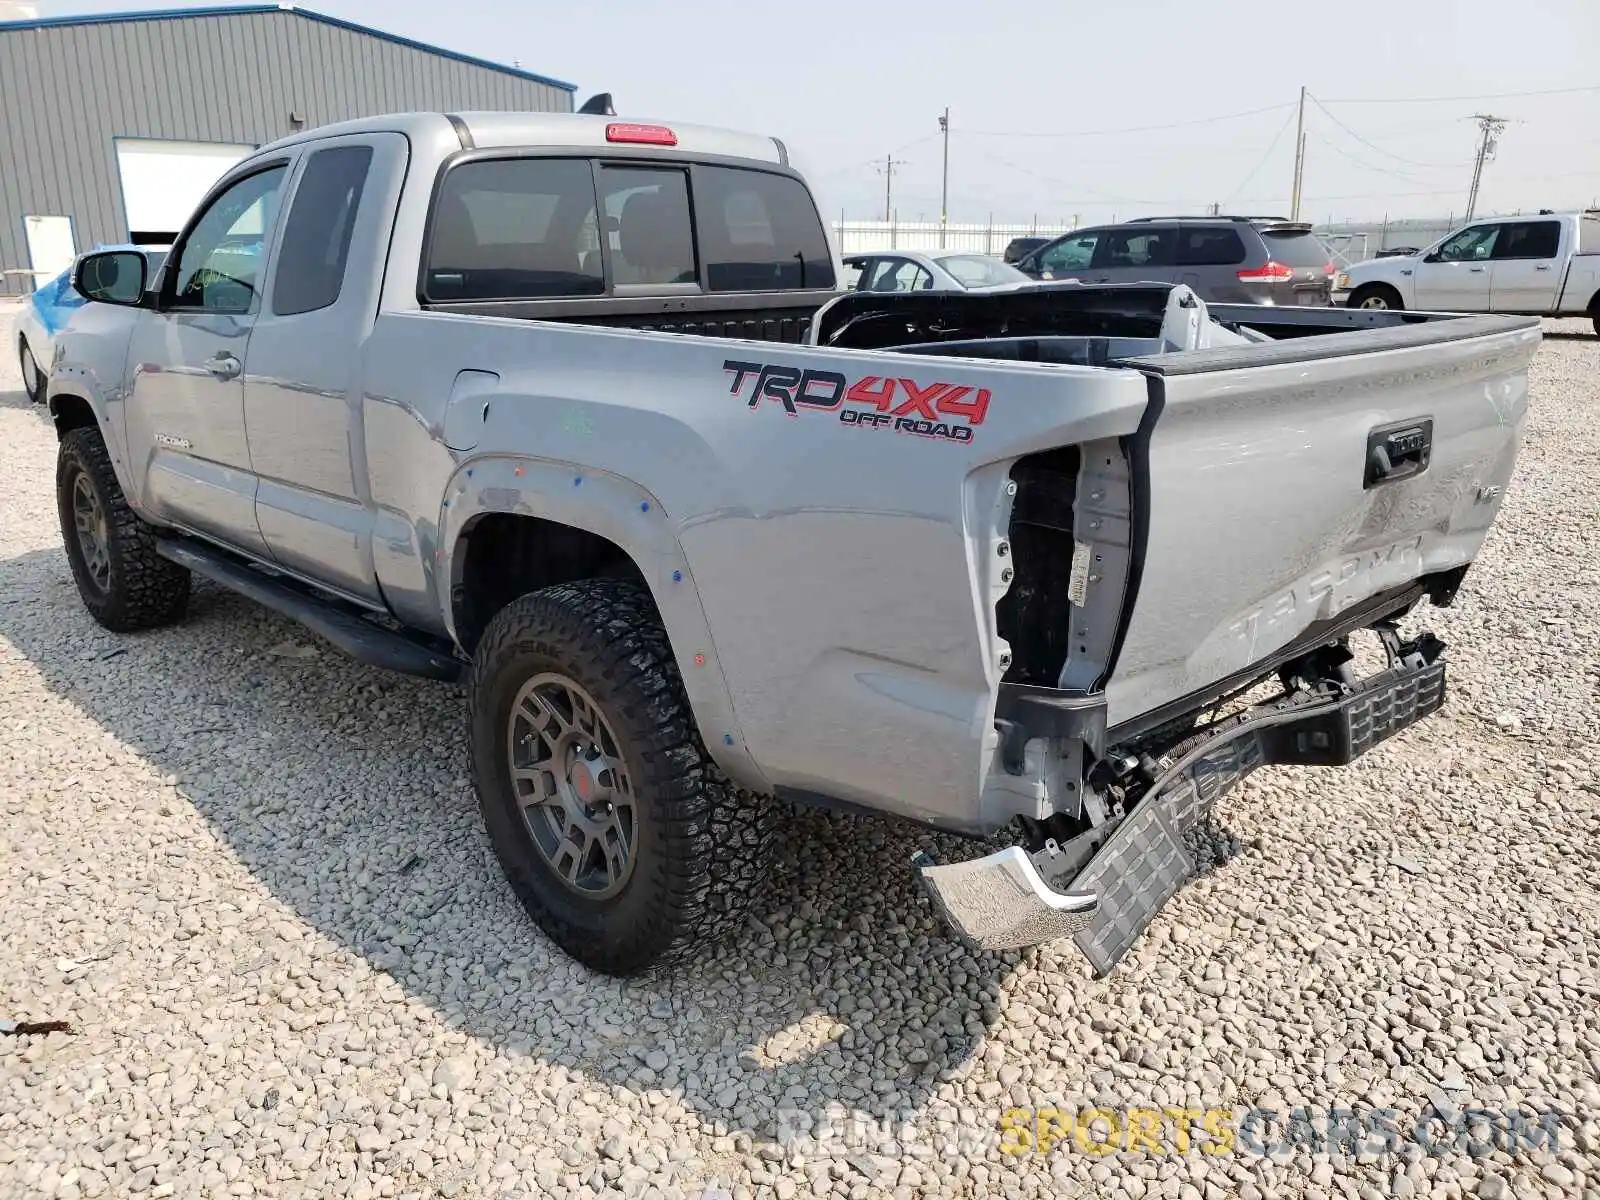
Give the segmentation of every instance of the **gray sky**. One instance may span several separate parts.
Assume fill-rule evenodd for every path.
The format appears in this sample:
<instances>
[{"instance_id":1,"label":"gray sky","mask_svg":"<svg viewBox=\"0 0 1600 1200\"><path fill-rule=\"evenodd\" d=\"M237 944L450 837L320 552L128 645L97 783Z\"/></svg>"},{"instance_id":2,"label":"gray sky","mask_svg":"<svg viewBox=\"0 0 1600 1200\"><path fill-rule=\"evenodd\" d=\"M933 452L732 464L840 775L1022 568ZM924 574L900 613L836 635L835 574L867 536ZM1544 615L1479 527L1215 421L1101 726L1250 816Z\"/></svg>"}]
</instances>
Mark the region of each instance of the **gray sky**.
<instances>
[{"instance_id":1,"label":"gray sky","mask_svg":"<svg viewBox=\"0 0 1600 1200\"><path fill-rule=\"evenodd\" d=\"M1088 220L1224 204L1224 210L1287 211L1294 153L1294 103L1302 84L1327 107L1307 103L1306 217L1442 216L1463 211L1478 133L1470 115L1481 110L1514 119L1486 171L1479 211L1600 204L1600 0L1350 0L1312 5L1290 0L1129 0L1095 5L1043 0L815 0L780 4L765 0L311 0L315 10L572 81L582 99L597 89L615 93L619 112L734 126L779 135L795 150L830 214L882 216L885 153L907 162L894 176L894 204L902 220L937 219L940 201L939 112L951 106L950 219ZM132 0L40 0L44 16L170 5ZM1351 102L1436 97L1455 99L1408 103ZM1199 121L1176 128L1110 132ZM1562 94L1500 95L1582 88Z\"/></svg>"}]
</instances>

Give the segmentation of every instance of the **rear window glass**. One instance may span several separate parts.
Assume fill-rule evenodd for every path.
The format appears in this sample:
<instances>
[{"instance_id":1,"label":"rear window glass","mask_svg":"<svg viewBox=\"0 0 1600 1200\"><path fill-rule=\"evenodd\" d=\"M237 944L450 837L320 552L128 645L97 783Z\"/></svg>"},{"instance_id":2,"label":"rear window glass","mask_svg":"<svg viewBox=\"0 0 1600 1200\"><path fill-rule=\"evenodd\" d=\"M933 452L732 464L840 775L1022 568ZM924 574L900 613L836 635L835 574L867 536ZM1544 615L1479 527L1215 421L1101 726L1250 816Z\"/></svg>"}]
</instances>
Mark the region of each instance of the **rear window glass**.
<instances>
[{"instance_id":1,"label":"rear window glass","mask_svg":"<svg viewBox=\"0 0 1600 1200\"><path fill-rule=\"evenodd\" d=\"M791 177L762 171L721 167L699 167L695 173L695 204L709 289L714 292L790 290L808 288L833 288L835 280L831 254L817 210L803 184Z\"/></svg>"},{"instance_id":2,"label":"rear window glass","mask_svg":"<svg viewBox=\"0 0 1600 1200\"><path fill-rule=\"evenodd\" d=\"M610 286L627 290L698 287L703 280L713 293L834 288L834 257L816 207L803 184L789 176L760 170L699 165L693 168L625 163L600 164L597 208L594 168L588 159L529 158L467 162L450 169L441 185L432 220L423 295L431 301L602 296Z\"/></svg>"},{"instance_id":3,"label":"rear window glass","mask_svg":"<svg viewBox=\"0 0 1600 1200\"><path fill-rule=\"evenodd\" d=\"M1178 265L1232 265L1242 263L1246 256L1245 246L1237 231L1227 227L1192 227L1181 230L1178 251Z\"/></svg>"},{"instance_id":4,"label":"rear window glass","mask_svg":"<svg viewBox=\"0 0 1600 1200\"><path fill-rule=\"evenodd\" d=\"M1031 282L1026 275L1012 267L995 259L979 255L959 255L937 258L939 265L965 287L984 287Z\"/></svg>"},{"instance_id":5,"label":"rear window glass","mask_svg":"<svg viewBox=\"0 0 1600 1200\"><path fill-rule=\"evenodd\" d=\"M620 286L697 284L698 277L690 215L687 173L680 169L606 167L601 170L601 187L612 262L613 283Z\"/></svg>"},{"instance_id":6,"label":"rear window glass","mask_svg":"<svg viewBox=\"0 0 1600 1200\"><path fill-rule=\"evenodd\" d=\"M539 158L469 162L452 168L444 178L436 204L428 251L425 294L434 301L587 296L603 294L605 286L596 227L593 175L588 160Z\"/></svg>"},{"instance_id":7,"label":"rear window glass","mask_svg":"<svg viewBox=\"0 0 1600 1200\"><path fill-rule=\"evenodd\" d=\"M1313 233L1294 231L1275 232L1264 231L1262 235L1272 260L1287 266L1301 268L1314 267L1318 268L1325 267L1334 257Z\"/></svg>"}]
</instances>

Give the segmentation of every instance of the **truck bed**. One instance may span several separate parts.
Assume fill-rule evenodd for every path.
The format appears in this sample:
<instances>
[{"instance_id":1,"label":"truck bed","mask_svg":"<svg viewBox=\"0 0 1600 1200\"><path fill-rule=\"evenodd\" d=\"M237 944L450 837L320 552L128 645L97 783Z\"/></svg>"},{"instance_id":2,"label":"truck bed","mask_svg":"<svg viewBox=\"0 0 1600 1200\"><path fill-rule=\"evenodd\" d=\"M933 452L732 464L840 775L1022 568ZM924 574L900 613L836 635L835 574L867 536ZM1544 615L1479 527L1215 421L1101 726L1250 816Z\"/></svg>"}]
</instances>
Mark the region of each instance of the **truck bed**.
<instances>
[{"instance_id":1,"label":"truck bed","mask_svg":"<svg viewBox=\"0 0 1600 1200\"><path fill-rule=\"evenodd\" d=\"M822 307L839 295L830 289L753 294L659 297L601 297L592 299L433 303L424 306L427 311L489 316L771 342L803 344L808 338L811 320Z\"/></svg>"}]
</instances>

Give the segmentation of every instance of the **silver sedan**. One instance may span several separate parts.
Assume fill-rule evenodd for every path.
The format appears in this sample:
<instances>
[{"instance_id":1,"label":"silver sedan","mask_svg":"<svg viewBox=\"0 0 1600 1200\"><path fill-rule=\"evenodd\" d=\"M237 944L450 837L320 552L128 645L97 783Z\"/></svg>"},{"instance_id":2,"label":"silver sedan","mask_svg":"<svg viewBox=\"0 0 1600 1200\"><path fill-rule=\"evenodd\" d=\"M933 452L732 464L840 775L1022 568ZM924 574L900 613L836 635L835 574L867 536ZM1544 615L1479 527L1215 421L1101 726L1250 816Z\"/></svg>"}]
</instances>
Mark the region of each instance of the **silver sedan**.
<instances>
[{"instance_id":1,"label":"silver sedan","mask_svg":"<svg viewBox=\"0 0 1600 1200\"><path fill-rule=\"evenodd\" d=\"M886 251L844 255L843 260L846 268L845 285L850 290L893 292L928 290L991 290L1036 282L1028 276L997 258L974 253L949 251L927 252L890 250Z\"/></svg>"}]
</instances>

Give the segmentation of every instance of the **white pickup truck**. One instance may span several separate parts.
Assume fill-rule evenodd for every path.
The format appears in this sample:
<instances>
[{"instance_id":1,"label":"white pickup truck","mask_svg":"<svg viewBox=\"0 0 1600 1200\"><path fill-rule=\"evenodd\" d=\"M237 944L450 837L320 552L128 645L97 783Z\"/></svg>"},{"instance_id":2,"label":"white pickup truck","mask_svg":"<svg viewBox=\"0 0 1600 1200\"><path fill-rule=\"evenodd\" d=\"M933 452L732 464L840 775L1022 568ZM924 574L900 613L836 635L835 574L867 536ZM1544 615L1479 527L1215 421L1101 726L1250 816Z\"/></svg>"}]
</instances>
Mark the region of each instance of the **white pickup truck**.
<instances>
[{"instance_id":1,"label":"white pickup truck","mask_svg":"<svg viewBox=\"0 0 1600 1200\"><path fill-rule=\"evenodd\" d=\"M1336 276L1332 302L1357 308L1522 314L1545 316L1589 316L1600 333L1600 209L1576 213L1484 218L1456 231L1416 255L1379 258L1355 264Z\"/></svg>"}]
</instances>

